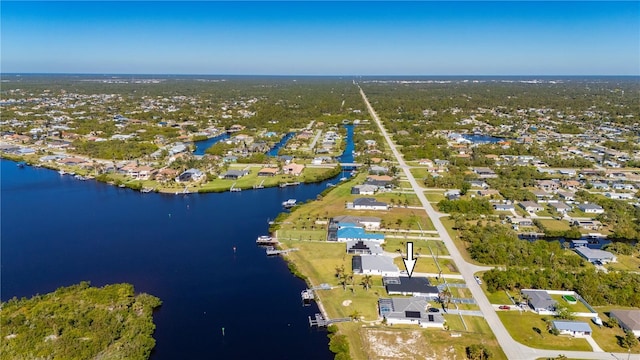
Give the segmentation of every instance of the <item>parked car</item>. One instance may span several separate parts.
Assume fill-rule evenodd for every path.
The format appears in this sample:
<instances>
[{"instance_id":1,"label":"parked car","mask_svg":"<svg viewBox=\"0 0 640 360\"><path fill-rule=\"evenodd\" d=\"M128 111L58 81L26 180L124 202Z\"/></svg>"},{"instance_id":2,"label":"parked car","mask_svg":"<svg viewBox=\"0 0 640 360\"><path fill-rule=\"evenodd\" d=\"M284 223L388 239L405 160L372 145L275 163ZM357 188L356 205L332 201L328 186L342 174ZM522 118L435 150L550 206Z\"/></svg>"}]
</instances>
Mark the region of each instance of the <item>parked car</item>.
<instances>
[{"instance_id":1,"label":"parked car","mask_svg":"<svg viewBox=\"0 0 640 360\"><path fill-rule=\"evenodd\" d=\"M506 305L502 305L498 307L500 308L498 309L503 310L510 310L510 306Z\"/></svg>"},{"instance_id":2,"label":"parked car","mask_svg":"<svg viewBox=\"0 0 640 360\"><path fill-rule=\"evenodd\" d=\"M432 307L427 310L430 312L432 312L436 313L434 312L439 312L439 309L434 307Z\"/></svg>"},{"instance_id":3,"label":"parked car","mask_svg":"<svg viewBox=\"0 0 640 360\"><path fill-rule=\"evenodd\" d=\"M478 284L482 284L482 280L477 276L475 276L475 279Z\"/></svg>"}]
</instances>

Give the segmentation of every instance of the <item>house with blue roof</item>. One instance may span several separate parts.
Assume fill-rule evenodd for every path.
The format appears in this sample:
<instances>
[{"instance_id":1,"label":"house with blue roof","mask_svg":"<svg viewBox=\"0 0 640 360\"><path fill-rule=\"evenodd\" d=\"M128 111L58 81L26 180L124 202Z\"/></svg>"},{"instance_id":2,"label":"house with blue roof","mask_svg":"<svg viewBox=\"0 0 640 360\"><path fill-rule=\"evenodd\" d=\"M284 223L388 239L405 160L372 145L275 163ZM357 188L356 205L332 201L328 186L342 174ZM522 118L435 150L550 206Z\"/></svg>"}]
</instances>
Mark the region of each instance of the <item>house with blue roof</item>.
<instances>
[{"instance_id":1,"label":"house with blue roof","mask_svg":"<svg viewBox=\"0 0 640 360\"><path fill-rule=\"evenodd\" d=\"M384 242L384 235L380 234L366 233L364 229L360 227L343 227L337 229L337 241L341 242L366 240L367 241L373 241Z\"/></svg>"}]
</instances>

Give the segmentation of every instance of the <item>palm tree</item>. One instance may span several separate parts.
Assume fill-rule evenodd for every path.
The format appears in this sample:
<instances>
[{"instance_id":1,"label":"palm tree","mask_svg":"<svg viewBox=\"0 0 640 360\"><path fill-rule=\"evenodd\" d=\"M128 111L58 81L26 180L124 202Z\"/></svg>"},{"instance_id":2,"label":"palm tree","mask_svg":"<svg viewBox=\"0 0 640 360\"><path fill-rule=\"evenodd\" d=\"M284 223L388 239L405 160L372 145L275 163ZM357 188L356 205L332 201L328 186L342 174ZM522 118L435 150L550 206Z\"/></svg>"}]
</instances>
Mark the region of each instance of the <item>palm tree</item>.
<instances>
[{"instance_id":1,"label":"palm tree","mask_svg":"<svg viewBox=\"0 0 640 360\"><path fill-rule=\"evenodd\" d=\"M362 280L361 283L366 290L368 291L372 284L372 277L369 275L365 275Z\"/></svg>"},{"instance_id":2,"label":"palm tree","mask_svg":"<svg viewBox=\"0 0 640 360\"><path fill-rule=\"evenodd\" d=\"M452 295L449 289L447 288L445 288L439 293L439 297L440 301L445 306L447 310L449 305L450 304Z\"/></svg>"}]
</instances>

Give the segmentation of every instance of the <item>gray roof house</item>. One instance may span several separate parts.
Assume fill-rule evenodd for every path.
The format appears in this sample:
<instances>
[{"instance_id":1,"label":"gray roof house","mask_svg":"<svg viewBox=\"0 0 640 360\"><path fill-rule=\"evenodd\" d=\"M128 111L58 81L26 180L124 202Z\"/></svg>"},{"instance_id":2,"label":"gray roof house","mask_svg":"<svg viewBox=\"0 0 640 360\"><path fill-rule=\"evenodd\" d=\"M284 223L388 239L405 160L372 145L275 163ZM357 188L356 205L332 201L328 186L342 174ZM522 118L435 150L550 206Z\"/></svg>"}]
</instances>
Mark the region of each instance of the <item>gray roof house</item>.
<instances>
[{"instance_id":1,"label":"gray roof house","mask_svg":"<svg viewBox=\"0 0 640 360\"><path fill-rule=\"evenodd\" d=\"M357 185L353 186L351 190L351 194L360 195L372 195L378 190L378 186L366 184L361 184L363 185Z\"/></svg>"},{"instance_id":2,"label":"gray roof house","mask_svg":"<svg viewBox=\"0 0 640 360\"><path fill-rule=\"evenodd\" d=\"M556 211L560 213L566 213L570 211L571 210L571 206L568 205L563 202L552 202L548 205Z\"/></svg>"},{"instance_id":3,"label":"gray roof house","mask_svg":"<svg viewBox=\"0 0 640 360\"><path fill-rule=\"evenodd\" d=\"M244 176L249 174L249 170L229 170L223 174L219 176L220 178L236 180Z\"/></svg>"},{"instance_id":4,"label":"gray roof house","mask_svg":"<svg viewBox=\"0 0 640 360\"><path fill-rule=\"evenodd\" d=\"M352 254L382 255L384 251L383 250L379 242L376 241L359 240L355 241L347 241L346 243L347 253Z\"/></svg>"},{"instance_id":5,"label":"gray roof house","mask_svg":"<svg viewBox=\"0 0 640 360\"><path fill-rule=\"evenodd\" d=\"M617 319L619 325L624 329L633 332L635 336L640 337L640 310L617 310L611 310L609 316Z\"/></svg>"},{"instance_id":6,"label":"gray roof house","mask_svg":"<svg viewBox=\"0 0 640 360\"><path fill-rule=\"evenodd\" d=\"M352 271L356 274L371 275L394 276L399 276L400 270L394 263L392 257L371 255L357 255L352 258Z\"/></svg>"},{"instance_id":7,"label":"gray roof house","mask_svg":"<svg viewBox=\"0 0 640 360\"><path fill-rule=\"evenodd\" d=\"M526 289L521 291L523 296L527 297L529 306L535 311L540 314L552 314L553 311L555 311L556 301L552 299L546 291L542 290L536 290Z\"/></svg>"},{"instance_id":8,"label":"gray roof house","mask_svg":"<svg viewBox=\"0 0 640 360\"><path fill-rule=\"evenodd\" d=\"M604 213L604 209L600 206L596 204L588 203L584 203L586 204L579 204L577 205L578 209L586 213Z\"/></svg>"},{"instance_id":9,"label":"gray roof house","mask_svg":"<svg viewBox=\"0 0 640 360\"><path fill-rule=\"evenodd\" d=\"M437 299L439 295L439 291L436 286L432 286L427 278L417 276L409 277L405 276L399 277L392 277L388 276L383 278L383 282L389 295L402 295L421 296L432 299Z\"/></svg>"},{"instance_id":10,"label":"gray roof house","mask_svg":"<svg viewBox=\"0 0 640 360\"><path fill-rule=\"evenodd\" d=\"M523 201L519 203L520 208L521 207L528 212L534 212L543 211L544 207L535 202L529 201Z\"/></svg>"},{"instance_id":11,"label":"gray roof house","mask_svg":"<svg viewBox=\"0 0 640 360\"><path fill-rule=\"evenodd\" d=\"M380 202L373 198L356 198L351 204L351 208L357 210L388 210L388 206L385 202ZM347 208L349 208L349 203L347 203Z\"/></svg>"},{"instance_id":12,"label":"gray roof house","mask_svg":"<svg viewBox=\"0 0 640 360\"><path fill-rule=\"evenodd\" d=\"M387 324L415 324L421 327L438 327L442 328L444 324L444 319L441 313L437 312L427 312L428 304L427 299L422 297L413 297L409 298L381 298L378 302L380 315L386 320Z\"/></svg>"},{"instance_id":13,"label":"gray roof house","mask_svg":"<svg viewBox=\"0 0 640 360\"><path fill-rule=\"evenodd\" d=\"M592 249L585 246L575 247L574 251L582 257L588 261L594 263L601 263L616 262L617 260L616 256L610 252L598 249Z\"/></svg>"},{"instance_id":14,"label":"gray roof house","mask_svg":"<svg viewBox=\"0 0 640 360\"><path fill-rule=\"evenodd\" d=\"M588 323L580 321L575 321L557 320L552 322L552 324L555 329L559 330L560 334L569 335L576 337L582 337L591 335L592 330Z\"/></svg>"}]
</instances>

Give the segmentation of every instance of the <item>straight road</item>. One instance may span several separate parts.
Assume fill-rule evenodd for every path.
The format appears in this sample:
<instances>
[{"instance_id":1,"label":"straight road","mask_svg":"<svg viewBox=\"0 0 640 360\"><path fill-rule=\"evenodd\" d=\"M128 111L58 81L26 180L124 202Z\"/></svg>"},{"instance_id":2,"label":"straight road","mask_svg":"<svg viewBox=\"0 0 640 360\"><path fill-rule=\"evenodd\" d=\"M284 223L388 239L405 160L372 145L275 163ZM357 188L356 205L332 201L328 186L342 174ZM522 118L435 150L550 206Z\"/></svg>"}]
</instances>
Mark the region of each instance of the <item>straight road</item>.
<instances>
[{"instance_id":1,"label":"straight road","mask_svg":"<svg viewBox=\"0 0 640 360\"><path fill-rule=\"evenodd\" d=\"M376 123L398 163L412 187L439 234L472 294L472 295L506 355L509 360L534 360L539 358L556 357L562 354L570 358L605 360L614 358L627 359L627 353L618 353L614 354L593 352L548 350L530 348L515 341L508 332L496 313L494 308L479 285L475 280L474 276L476 272L490 269L490 267L483 267L468 263L462 256L440 219L444 215L435 211L425 196L421 187L410 172L410 168L405 162L366 96L363 90L357 85L364 101L371 116ZM640 355L635 354L629 359L640 360Z\"/></svg>"}]
</instances>

